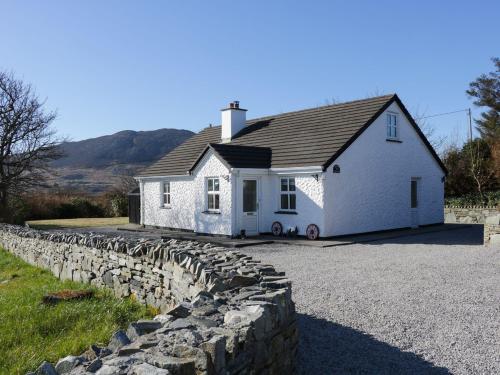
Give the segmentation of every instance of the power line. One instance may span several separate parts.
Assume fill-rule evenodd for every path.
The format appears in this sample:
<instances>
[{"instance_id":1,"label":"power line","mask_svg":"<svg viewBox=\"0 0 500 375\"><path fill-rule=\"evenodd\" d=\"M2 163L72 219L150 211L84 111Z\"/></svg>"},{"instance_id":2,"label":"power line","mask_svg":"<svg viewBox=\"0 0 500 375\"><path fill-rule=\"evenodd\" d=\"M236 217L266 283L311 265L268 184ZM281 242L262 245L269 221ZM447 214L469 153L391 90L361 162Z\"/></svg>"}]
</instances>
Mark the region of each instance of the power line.
<instances>
[{"instance_id":1,"label":"power line","mask_svg":"<svg viewBox=\"0 0 500 375\"><path fill-rule=\"evenodd\" d=\"M440 116L452 114L462 112L468 112L471 110L469 109L464 109L460 110L449 112L437 114L421 117L420 118L416 118L415 120L419 120L428 118Z\"/></svg>"}]
</instances>

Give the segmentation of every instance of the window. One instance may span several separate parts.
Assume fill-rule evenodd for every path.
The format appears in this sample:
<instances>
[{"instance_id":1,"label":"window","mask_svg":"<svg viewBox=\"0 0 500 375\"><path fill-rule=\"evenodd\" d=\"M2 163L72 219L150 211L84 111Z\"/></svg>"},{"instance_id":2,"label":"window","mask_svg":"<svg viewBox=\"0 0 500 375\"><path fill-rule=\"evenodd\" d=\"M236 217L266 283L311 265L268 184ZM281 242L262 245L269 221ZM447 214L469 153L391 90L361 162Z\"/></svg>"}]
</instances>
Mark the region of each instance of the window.
<instances>
[{"instance_id":1,"label":"window","mask_svg":"<svg viewBox=\"0 0 500 375\"><path fill-rule=\"evenodd\" d=\"M411 180L411 208L417 208L418 206L418 181L416 180Z\"/></svg>"},{"instance_id":2,"label":"window","mask_svg":"<svg viewBox=\"0 0 500 375\"><path fill-rule=\"evenodd\" d=\"M295 178L281 178L280 189L280 210L296 210L296 195Z\"/></svg>"},{"instance_id":3,"label":"window","mask_svg":"<svg viewBox=\"0 0 500 375\"><path fill-rule=\"evenodd\" d=\"M398 138L397 123L397 114L393 113L388 113L387 116L387 138L394 139Z\"/></svg>"},{"instance_id":4,"label":"window","mask_svg":"<svg viewBox=\"0 0 500 375\"><path fill-rule=\"evenodd\" d=\"M208 178L207 181L207 196L208 210L211 211L218 211L220 206L219 183L219 179L217 178Z\"/></svg>"},{"instance_id":5,"label":"window","mask_svg":"<svg viewBox=\"0 0 500 375\"><path fill-rule=\"evenodd\" d=\"M166 207L170 206L171 202L170 183L171 182L165 182L163 183L162 192L162 203L164 207Z\"/></svg>"}]
</instances>

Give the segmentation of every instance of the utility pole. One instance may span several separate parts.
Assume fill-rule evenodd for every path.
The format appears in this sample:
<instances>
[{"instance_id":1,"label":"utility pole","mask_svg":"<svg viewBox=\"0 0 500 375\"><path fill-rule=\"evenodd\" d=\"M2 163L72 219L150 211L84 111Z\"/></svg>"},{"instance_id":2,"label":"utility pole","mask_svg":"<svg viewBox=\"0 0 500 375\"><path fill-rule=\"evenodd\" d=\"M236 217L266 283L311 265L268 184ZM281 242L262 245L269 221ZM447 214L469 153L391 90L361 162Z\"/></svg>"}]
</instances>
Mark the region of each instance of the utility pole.
<instances>
[{"instance_id":1,"label":"utility pole","mask_svg":"<svg viewBox=\"0 0 500 375\"><path fill-rule=\"evenodd\" d=\"M469 131L470 141L472 141L472 121L471 110L469 107L468 111L469 125Z\"/></svg>"}]
</instances>

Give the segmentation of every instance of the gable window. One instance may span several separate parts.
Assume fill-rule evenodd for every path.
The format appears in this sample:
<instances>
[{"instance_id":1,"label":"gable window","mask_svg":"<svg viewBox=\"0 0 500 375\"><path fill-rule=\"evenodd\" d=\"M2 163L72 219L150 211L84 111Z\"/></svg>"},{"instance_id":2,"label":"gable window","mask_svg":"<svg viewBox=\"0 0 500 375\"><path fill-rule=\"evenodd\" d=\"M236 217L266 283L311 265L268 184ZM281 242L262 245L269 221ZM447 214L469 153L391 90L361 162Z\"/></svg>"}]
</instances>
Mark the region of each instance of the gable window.
<instances>
[{"instance_id":1,"label":"gable window","mask_svg":"<svg viewBox=\"0 0 500 375\"><path fill-rule=\"evenodd\" d=\"M280 178L280 210L296 210L296 193L295 178Z\"/></svg>"},{"instance_id":2,"label":"gable window","mask_svg":"<svg viewBox=\"0 0 500 375\"><path fill-rule=\"evenodd\" d=\"M220 208L220 195L219 190L220 192L219 178L208 178L207 181L207 199L208 207L207 207L209 211L218 211Z\"/></svg>"},{"instance_id":3,"label":"gable window","mask_svg":"<svg viewBox=\"0 0 500 375\"><path fill-rule=\"evenodd\" d=\"M164 207L169 207L171 204L171 197L170 186L170 182L164 182L162 188L162 203Z\"/></svg>"},{"instance_id":4,"label":"gable window","mask_svg":"<svg viewBox=\"0 0 500 375\"><path fill-rule=\"evenodd\" d=\"M387 138L392 139L397 139L398 137L398 121L397 114L393 113L388 113L387 116Z\"/></svg>"}]
</instances>

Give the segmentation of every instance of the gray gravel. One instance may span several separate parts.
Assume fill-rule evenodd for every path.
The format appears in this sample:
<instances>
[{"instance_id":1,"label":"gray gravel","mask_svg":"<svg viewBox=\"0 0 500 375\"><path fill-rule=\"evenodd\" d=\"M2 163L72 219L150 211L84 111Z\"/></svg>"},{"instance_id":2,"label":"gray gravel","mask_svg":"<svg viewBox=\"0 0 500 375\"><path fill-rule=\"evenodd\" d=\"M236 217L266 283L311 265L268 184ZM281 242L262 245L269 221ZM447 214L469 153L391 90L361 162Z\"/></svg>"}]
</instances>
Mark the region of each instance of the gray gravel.
<instances>
[{"instance_id":1,"label":"gray gravel","mask_svg":"<svg viewBox=\"0 0 500 375\"><path fill-rule=\"evenodd\" d=\"M299 360L301 372L307 374L493 374L500 374L500 248L481 246L482 226L472 226L465 229L392 239L382 243L360 244L329 248L320 248L279 245L245 248L245 252L286 271L293 282L293 293L299 315L299 325L301 332L301 343L299 347Z\"/></svg>"}]
</instances>

